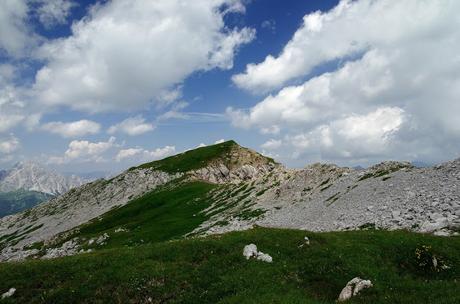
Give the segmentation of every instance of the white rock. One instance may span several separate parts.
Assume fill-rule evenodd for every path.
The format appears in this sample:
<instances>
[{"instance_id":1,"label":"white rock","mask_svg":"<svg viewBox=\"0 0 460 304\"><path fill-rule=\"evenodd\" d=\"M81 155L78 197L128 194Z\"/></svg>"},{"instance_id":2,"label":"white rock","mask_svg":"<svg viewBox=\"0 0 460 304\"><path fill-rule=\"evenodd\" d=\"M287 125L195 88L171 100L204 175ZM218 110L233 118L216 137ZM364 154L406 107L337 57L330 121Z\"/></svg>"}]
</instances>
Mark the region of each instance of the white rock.
<instances>
[{"instance_id":1,"label":"white rock","mask_svg":"<svg viewBox=\"0 0 460 304\"><path fill-rule=\"evenodd\" d=\"M451 235L452 234L449 230L441 229L442 230L438 230L433 233L434 235L439 236L447 237Z\"/></svg>"},{"instance_id":2,"label":"white rock","mask_svg":"<svg viewBox=\"0 0 460 304\"><path fill-rule=\"evenodd\" d=\"M441 217L442 218L437 218L434 223L429 221L425 221L420 229L421 232L433 232L447 227L449 223L447 218Z\"/></svg>"},{"instance_id":3,"label":"white rock","mask_svg":"<svg viewBox=\"0 0 460 304\"><path fill-rule=\"evenodd\" d=\"M262 252L258 252L257 256L257 260L263 261L265 262L272 263L273 260L271 256Z\"/></svg>"},{"instance_id":4,"label":"white rock","mask_svg":"<svg viewBox=\"0 0 460 304\"><path fill-rule=\"evenodd\" d=\"M353 296L354 296L358 295L361 290L372 287L373 286L370 280L363 280L359 277L355 277L347 283L347 284L342 290L338 298L338 302L342 302L348 300Z\"/></svg>"},{"instance_id":5,"label":"white rock","mask_svg":"<svg viewBox=\"0 0 460 304\"><path fill-rule=\"evenodd\" d=\"M255 258L258 260L266 262L271 263L273 260L271 256L260 251L258 253L257 246L254 244L249 244L244 247L243 254L246 258L246 259Z\"/></svg>"},{"instance_id":6,"label":"white rock","mask_svg":"<svg viewBox=\"0 0 460 304\"><path fill-rule=\"evenodd\" d=\"M246 258L246 259L250 259L252 257L257 257L258 252L257 250L257 246L254 244L249 244L244 247L243 254Z\"/></svg>"},{"instance_id":7,"label":"white rock","mask_svg":"<svg viewBox=\"0 0 460 304\"><path fill-rule=\"evenodd\" d=\"M14 288L10 288L8 291L2 294L1 299L9 298L9 297L13 296L16 291L16 289Z\"/></svg>"},{"instance_id":8,"label":"white rock","mask_svg":"<svg viewBox=\"0 0 460 304\"><path fill-rule=\"evenodd\" d=\"M105 245L105 242L108 238L109 240L109 235L106 233L102 234L104 235L99 236L97 240L96 239L96 244L99 245Z\"/></svg>"},{"instance_id":9,"label":"white rock","mask_svg":"<svg viewBox=\"0 0 460 304\"><path fill-rule=\"evenodd\" d=\"M392 211L392 217L395 219L399 219L401 214L401 212L399 211Z\"/></svg>"},{"instance_id":10,"label":"white rock","mask_svg":"<svg viewBox=\"0 0 460 304\"><path fill-rule=\"evenodd\" d=\"M361 281L357 283L355 287L353 292L353 296L354 296L358 295L361 290L372 287L373 286L370 280L361 280Z\"/></svg>"}]
</instances>

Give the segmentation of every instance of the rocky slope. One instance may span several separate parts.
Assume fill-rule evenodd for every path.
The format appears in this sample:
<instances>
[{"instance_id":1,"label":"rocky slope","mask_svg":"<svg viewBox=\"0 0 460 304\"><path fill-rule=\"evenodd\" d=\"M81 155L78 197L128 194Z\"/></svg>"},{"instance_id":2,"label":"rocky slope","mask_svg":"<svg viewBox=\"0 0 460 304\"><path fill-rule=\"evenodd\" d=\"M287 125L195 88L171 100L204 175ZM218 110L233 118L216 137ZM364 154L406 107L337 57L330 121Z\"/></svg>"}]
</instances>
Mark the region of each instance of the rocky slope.
<instances>
[{"instance_id":1,"label":"rocky slope","mask_svg":"<svg viewBox=\"0 0 460 304\"><path fill-rule=\"evenodd\" d=\"M301 170L285 170L277 176L271 176L256 180L250 190L230 199L236 202L234 207L215 215L194 232L208 234L247 229L256 225L270 227L303 229L313 231L333 231L376 228L387 229L406 229L418 232L428 232L443 235L453 234L460 228L460 159L433 167L415 168L408 163L392 162L385 162L364 170L358 170L347 168L340 168L334 165L315 164ZM253 216L241 216L242 212ZM222 192L215 194L216 198L220 196Z\"/></svg>"},{"instance_id":2,"label":"rocky slope","mask_svg":"<svg viewBox=\"0 0 460 304\"><path fill-rule=\"evenodd\" d=\"M22 190L35 191L55 195L62 194L73 188L80 186L85 182L82 179L76 176L64 176L52 170L46 168L37 163L30 161L16 163L10 170L3 170L0 174L0 192L9 192L22 189Z\"/></svg>"},{"instance_id":3,"label":"rocky slope","mask_svg":"<svg viewBox=\"0 0 460 304\"><path fill-rule=\"evenodd\" d=\"M130 169L110 180L100 180L84 185L27 212L0 219L0 260L14 260L39 253L31 245L38 242L53 244L57 237L64 239L68 231L77 231L82 224L95 219L102 220L103 215L143 197L155 189L168 189L180 186L183 182L197 180L215 184L205 199L211 203L199 213L206 220L186 235L197 236L247 229L256 226L292 228L316 231L329 231L357 229L402 229L446 235L456 233L460 225L460 159L434 167L416 168L405 162L385 162L366 169L343 168L328 164L314 164L299 170L288 169L253 151L241 147L232 141L225 143L189 151L178 155ZM75 238L65 243L62 248L48 248L46 252L60 252L58 255L75 254L80 245ZM119 231L125 231L124 227L112 226L108 234Z\"/></svg>"}]
</instances>

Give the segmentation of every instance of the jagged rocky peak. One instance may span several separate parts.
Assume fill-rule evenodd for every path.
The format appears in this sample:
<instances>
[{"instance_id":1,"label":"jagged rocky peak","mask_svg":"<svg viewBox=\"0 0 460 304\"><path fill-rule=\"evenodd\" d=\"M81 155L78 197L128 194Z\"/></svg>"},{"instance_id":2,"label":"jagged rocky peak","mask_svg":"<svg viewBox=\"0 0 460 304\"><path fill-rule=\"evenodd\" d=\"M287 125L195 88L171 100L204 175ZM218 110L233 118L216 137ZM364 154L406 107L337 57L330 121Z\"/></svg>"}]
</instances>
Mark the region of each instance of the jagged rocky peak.
<instances>
[{"instance_id":1,"label":"jagged rocky peak","mask_svg":"<svg viewBox=\"0 0 460 304\"><path fill-rule=\"evenodd\" d=\"M21 189L24 190L36 191L56 195L64 193L70 189L81 185L85 182L80 178L76 176L65 176L60 174L55 171L45 167L37 162L31 161L23 161L17 163L9 170L4 170L0 180L0 191L7 192Z\"/></svg>"}]
</instances>

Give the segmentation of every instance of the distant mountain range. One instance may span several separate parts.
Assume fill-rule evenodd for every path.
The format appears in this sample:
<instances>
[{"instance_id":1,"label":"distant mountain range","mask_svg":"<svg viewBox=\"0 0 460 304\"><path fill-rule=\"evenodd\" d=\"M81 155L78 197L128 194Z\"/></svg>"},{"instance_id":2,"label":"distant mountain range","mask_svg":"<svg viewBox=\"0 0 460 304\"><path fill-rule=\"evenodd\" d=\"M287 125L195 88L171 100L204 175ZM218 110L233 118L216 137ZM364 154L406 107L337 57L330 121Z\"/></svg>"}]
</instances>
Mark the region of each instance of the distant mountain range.
<instances>
[{"instance_id":1,"label":"distant mountain range","mask_svg":"<svg viewBox=\"0 0 460 304\"><path fill-rule=\"evenodd\" d=\"M83 185L87 180L75 175L67 176L60 174L37 163L30 161L16 163L11 169L5 170L0 170L0 217L19 212L31 208L40 203L48 200L66 192L71 189Z\"/></svg>"},{"instance_id":2,"label":"distant mountain range","mask_svg":"<svg viewBox=\"0 0 460 304\"><path fill-rule=\"evenodd\" d=\"M19 190L35 191L53 195L59 195L64 193L73 188L80 186L86 182L83 179L75 175L67 176L60 174L53 170L47 168L35 162L29 161L16 163L11 169L0 171L0 192L9 192Z\"/></svg>"}]
</instances>

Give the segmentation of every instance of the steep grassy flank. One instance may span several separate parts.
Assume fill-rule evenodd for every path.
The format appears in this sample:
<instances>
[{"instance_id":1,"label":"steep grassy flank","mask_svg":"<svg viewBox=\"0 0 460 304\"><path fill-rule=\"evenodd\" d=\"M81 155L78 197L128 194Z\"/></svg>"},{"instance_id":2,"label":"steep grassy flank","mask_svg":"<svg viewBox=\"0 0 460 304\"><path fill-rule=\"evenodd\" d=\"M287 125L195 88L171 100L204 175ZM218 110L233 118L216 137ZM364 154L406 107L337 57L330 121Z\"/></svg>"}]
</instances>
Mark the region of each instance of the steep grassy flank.
<instances>
[{"instance_id":1,"label":"steep grassy flank","mask_svg":"<svg viewBox=\"0 0 460 304\"><path fill-rule=\"evenodd\" d=\"M460 237L445 238L405 232L365 231L333 233L313 233L291 230L256 229L249 231L232 233L221 236L144 245L133 248L116 248L83 255L52 260L0 264L0 293L12 287L18 288L16 294L3 303L150 303L180 303L333 303L348 280L356 276L372 280L374 287L365 291L349 303L460 303L460 271ZM430 251L451 268L438 272L421 267L415 251L424 245L432 246ZM273 256L274 262L270 264L254 260L246 261L242 255L243 246L253 242L263 251ZM299 247L305 235L310 237L311 245Z\"/></svg>"},{"instance_id":2,"label":"steep grassy flank","mask_svg":"<svg viewBox=\"0 0 460 304\"><path fill-rule=\"evenodd\" d=\"M17 190L18 191L4 192L0 192L0 217L2 217L11 214L17 213L24 210L31 208L40 203L48 200L54 197L53 196L45 193L35 191Z\"/></svg>"},{"instance_id":3,"label":"steep grassy flank","mask_svg":"<svg viewBox=\"0 0 460 304\"><path fill-rule=\"evenodd\" d=\"M163 241L180 237L196 228L208 218L199 212L208 207L211 203L208 198L208 192L217 186L202 182L190 182L179 185L167 185L151 192L139 198L120 208L115 209L103 215L102 218L94 220L88 224L81 226L79 234L70 236L73 237L78 236L86 239L99 236L105 233L109 234L110 238L107 242L107 247L114 247L126 245L136 245L144 243ZM115 233L114 231L120 228L127 230Z\"/></svg>"},{"instance_id":4,"label":"steep grassy flank","mask_svg":"<svg viewBox=\"0 0 460 304\"><path fill-rule=\"evenodd\" d=\"M233 147L237 146L237 143L232 140L223 143L199 148L160 160L144 164L137 168L153 168L170 173L184 172L201 168L206 166L210 162L215 159L220 158L226 155L231 151Z\"/></svg>"}]
</instances>

